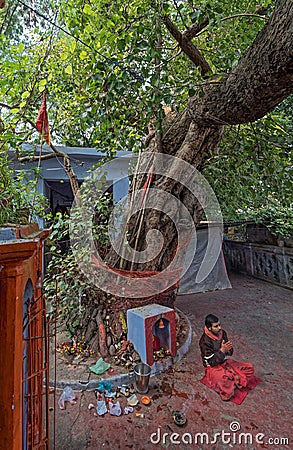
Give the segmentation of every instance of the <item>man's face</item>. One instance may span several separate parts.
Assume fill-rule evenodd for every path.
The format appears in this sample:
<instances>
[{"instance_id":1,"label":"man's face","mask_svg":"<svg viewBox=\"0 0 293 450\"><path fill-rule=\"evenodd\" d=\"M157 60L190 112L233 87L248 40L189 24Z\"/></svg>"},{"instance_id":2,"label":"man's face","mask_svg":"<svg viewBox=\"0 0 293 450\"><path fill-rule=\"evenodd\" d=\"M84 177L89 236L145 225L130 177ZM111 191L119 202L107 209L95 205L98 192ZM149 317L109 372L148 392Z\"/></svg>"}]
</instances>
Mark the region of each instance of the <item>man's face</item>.
<instances>
[{"instance_id":1,"label":"man's face","mask_svg":"<svg viewBox=\"0 0 293 450\"><path fill-rule=\"evenodd\" d=\"M218 336L221 330L221 326L220 322L214 322L211 327L210 330L214 335Z\"/></svg>"}]
</instances>

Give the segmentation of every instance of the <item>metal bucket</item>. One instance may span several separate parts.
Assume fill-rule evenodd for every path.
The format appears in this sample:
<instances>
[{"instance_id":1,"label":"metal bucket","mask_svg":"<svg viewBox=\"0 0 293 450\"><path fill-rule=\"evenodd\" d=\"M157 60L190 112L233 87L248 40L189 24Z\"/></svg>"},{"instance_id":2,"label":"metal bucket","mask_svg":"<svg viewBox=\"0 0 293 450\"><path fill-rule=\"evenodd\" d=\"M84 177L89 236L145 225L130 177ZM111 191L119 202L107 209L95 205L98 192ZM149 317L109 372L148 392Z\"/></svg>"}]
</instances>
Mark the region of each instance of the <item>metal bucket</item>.
<instances>
[{"instance_id":1,"label":"metal bucket","mask_svg":"<svg viewBox=\"0 0 293 450\"><path fill-rule=\"evenodd\" d=\"M151 372L151 368L149 365L142 363L138 363L134 368L134 372L136 389L138 393L144 394L148 392L148 388L149 380Z\"/></svg>"}]
</instances>

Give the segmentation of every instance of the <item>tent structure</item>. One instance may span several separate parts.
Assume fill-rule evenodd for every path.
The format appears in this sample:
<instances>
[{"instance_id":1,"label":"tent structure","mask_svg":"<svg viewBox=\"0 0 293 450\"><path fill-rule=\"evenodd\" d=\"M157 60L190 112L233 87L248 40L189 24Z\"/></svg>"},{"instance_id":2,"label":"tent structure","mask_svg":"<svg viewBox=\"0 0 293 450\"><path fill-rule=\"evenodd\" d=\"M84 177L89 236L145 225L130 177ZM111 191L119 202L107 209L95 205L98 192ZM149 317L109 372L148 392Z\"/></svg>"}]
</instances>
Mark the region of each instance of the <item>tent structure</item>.
<instances>
[{"instance_id":1,"label":"tent structure","mask_svg":"<svg viewBox=\"0 0 293 450\"><path fill-rule=\"evenodd\" d=\"M219 224L214 224L203 222L198 226L197 230L196 243L194 239L190 243L186 256L186 262L190 260L194 247L196 244L196 250L190 266L187 268L185 265L183 272L185 272L180 280L179 289L179 294L191 294L199 292L213 291L220 289L228 289L232 287L229 280L222 248L218 257L214 259L212 254L207 256L206 253L208 245L208 239L220 240L217 245L221 245L222 239L221 232L221 228ZM202 265L205 256L206 254L207 259L206 265L210 263L207 276L202 281L198 282L196 280L197 275ZM215 227L211 237L208 233L209 227Z\"/></svg>"}]
</instances>

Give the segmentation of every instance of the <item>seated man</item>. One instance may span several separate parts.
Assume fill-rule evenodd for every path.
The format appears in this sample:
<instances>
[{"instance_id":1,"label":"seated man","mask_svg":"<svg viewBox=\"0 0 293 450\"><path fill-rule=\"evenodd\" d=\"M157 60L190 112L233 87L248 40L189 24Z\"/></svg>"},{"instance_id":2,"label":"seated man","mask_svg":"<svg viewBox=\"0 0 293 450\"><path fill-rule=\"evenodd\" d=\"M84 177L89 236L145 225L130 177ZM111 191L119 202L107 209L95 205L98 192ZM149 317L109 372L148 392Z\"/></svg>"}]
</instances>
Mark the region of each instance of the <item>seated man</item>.
<instances>
[{"instance_id":1,"label":"seated man","mask_svg":"<svg viewBox=\"0 0 293 450\"><path fill-rule=\"evenodd\" d=\"M199 342L203 364L205 368L206 378L209 383L211 388L220 394L222 400L228 401L234 394L235 387L240 389L246 386L249 379L254 373L254 369L252 364L244 362L238 362L232 359L225 359L233 354L233 347L231 341L229 341L225 331L221 329L221 325L218 318L210 313L205 319L205 325L204 332Z\"/></svg>"}]
</instances>

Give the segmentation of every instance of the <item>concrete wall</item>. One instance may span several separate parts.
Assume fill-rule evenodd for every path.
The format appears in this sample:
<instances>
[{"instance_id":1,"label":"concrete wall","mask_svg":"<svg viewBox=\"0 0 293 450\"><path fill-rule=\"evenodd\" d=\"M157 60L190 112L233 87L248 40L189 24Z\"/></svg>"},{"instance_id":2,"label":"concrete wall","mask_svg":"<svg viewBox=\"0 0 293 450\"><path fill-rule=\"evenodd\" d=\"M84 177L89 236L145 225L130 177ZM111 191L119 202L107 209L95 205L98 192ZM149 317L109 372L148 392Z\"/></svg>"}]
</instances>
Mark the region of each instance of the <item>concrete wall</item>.
<instances>
[{"instance_id":1,"label":"concrete wall","mask_svg":"<svg viewBox=\"0 0 293 450\"><path fill-rule=\"evenodd\" d=\"M276 246L251 243L240 242L225 240L223 246L227 269L239 272L243 272L251 275L279 285L293 289L293 248L287 247L280 247Z\"/></svg>"}]
</instances>

